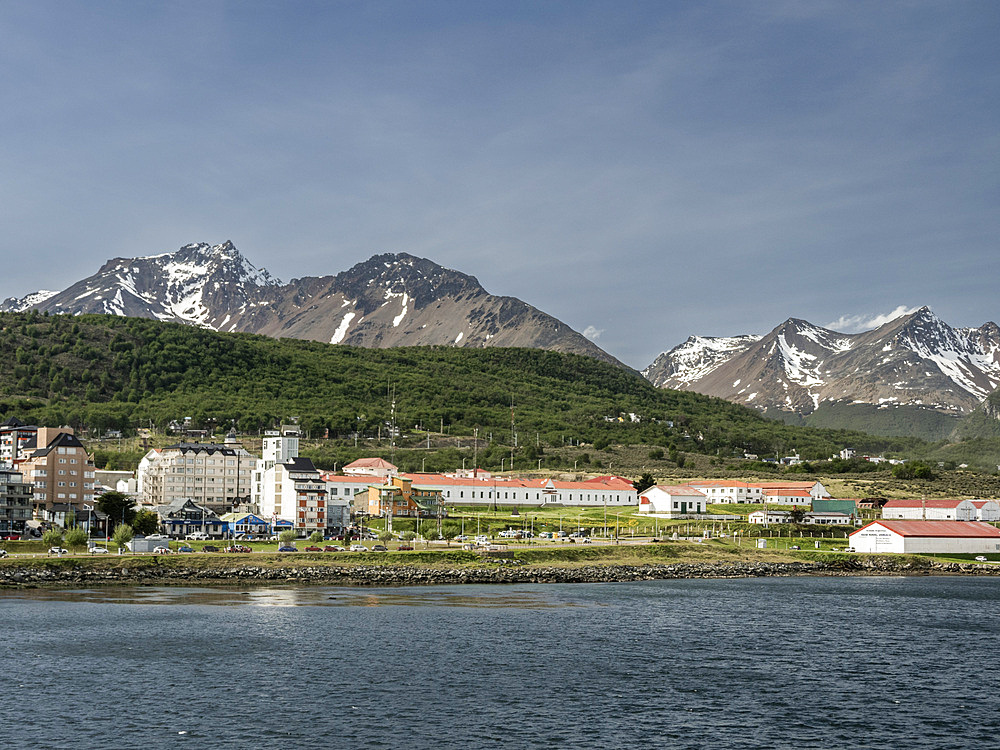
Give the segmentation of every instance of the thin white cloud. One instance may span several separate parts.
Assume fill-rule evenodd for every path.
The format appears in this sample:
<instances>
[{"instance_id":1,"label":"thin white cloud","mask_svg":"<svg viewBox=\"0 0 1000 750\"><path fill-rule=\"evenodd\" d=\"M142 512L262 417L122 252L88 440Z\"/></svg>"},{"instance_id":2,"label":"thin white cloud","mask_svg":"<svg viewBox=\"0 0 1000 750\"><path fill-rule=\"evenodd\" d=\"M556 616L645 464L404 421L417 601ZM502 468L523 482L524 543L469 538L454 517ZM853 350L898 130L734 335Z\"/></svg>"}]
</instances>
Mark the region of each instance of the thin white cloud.
<instances>
[{"instance_id":1,"label":"thin white cloud","mask_svg":"<svg viewBox=\"0 0 1000 750\"><path fill-rule=\"evenodd\" d=\"M594 326L590 325L583 330L582 335L586 338L594 342L596 342L604 332L604 329L598 329Z\"/></svg>"},{"instance_id":2,"label":"thin white cloud","mask_svg":"<svg viewBox=\"0 0 1000 750\"><path fill-rule=\"evenodd\" d=\"M837 320L826 324L825 327L843 333L857 333L874 329L897 318L916 312L919 308L915 307L911 308L901 305L890 312L876 315L865 314L850 316L842 316Z\"/></svg>"}]
</instances>

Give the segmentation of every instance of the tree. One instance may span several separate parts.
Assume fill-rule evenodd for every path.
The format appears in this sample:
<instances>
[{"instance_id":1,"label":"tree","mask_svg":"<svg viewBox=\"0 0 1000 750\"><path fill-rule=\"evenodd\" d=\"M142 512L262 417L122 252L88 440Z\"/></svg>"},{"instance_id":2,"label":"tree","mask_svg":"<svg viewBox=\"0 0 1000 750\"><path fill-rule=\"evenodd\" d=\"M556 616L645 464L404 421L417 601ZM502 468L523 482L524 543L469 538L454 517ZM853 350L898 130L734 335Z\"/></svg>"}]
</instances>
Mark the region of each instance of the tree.
<instances>
[{"instance_id":1,"label":"tree","mask_svg":"<svg viewBox=\"0 0 1000 750\"><path fill-rule=\"evenodd\" d=\"M789 513L789 520L793 523L798 524L802 523L805 518L805 510L797 506L793 506L792 510Z\"/></svg>"},{"instance_id":2,"label":"tree","mask_svg":"<svg viewBox=\"0 0 1000 750\"><path fill-rule=\"evenodd\" d=\"M389 541L393 539L394 537L393 533L386 530L378 533L378 539L384 543Z\"/></svg>"},{"instance_id":3,"label":"tree","mask_svg":"<svg viewBox=\"0 0 1000 750\"><path fill-rule=\"evenodd\" d=\"M132 525L135 533L143 536L147 536L156 533L159 528L159 518L156 512L146 510L140 510L135 514Z\"/></svg>"},{"instance_id":4,"label":"tree","mask_svg":"<svg viewBox=\"0 0 1000 750\"><path fill-rule=\"evenodd\" d=\"M460 528L459 524L453 521L442 523L442 528L441 535L448 542L449 546L451 541L460 534Z\"/></svg>"},{"instance_id":5,"label":"tree","mask_svg":"<svg viewBox=\"0 0 1000 750\"><path fill-rule=\"evenodd\" d=\"M641 477L633 481L632 483L637 492L641 493L656 484L655 478L648 472L642 474Z\"/></svg>"},{"instance_id":6,"label":"tree","mask_svg":"<svg viewBox=\"0 0 1000 750\"><path fill-rule=\"evenodd\" d=\"M435 540L439 538L437 527L437 523L434 521L424 521L420 526L420 533L423 538L429 540Z\"/></svg>"},{"instance_id":7,"label":"tree","mask_svg":"<svg viewBox=\"0 0 1000 750\"><path fill-rule=\"evenodd\" d=\"M284 546L291 545L295 539L296 535L294 531L289 529L283 531L278 534L278 538L280 546Z\"/></svg>"},{"instance_id":8,"label":"tree","mask_svg":"<svg viewBox=\"0 0 1000 750\"><path fill-rule=\"evenodd\" d=\"M317 543L323 541L324 541L324 536L322 532L318 531L314 531L309 537L309 541L313 543Z\"/></svg>"},{"instance_id":9,"label":"tree","mask_svg":"<svg viewBox=\"0 0 1000 750\"><path fill-rule=\"evenodd\" d=\"M109 521L130 526L134 523L136 515L135 500L124 493L113 491L109 491L100 496L97 503L97 509L109 516Z\"/></svg>"},{"instance_id":10,"label":"tree","mask_svg":"<svg viewBox=\"0 0 1000 750\"><path fill-rule=\"evenodd\" d=\"M61 548L63 541L63 532L57 528L52 528L43 533L42 539L43 542L47 548Z\"/></svg>"},{"instance_id":11,"label":"tree","mask_svg":"<svg viewBox=\"0 0 1000 750\"><path fill-rule=\"evenodd\" d=\"M409 530L402 533L401 537L403 541L413 541L417 536L415 532Z\"/></svg>"},{"instance_id":12,"label":"tree","mask_svg":"<svg viewBox=\"0 0 1000 750\"><path fill-rule=\"evenodd\" d=\"M660 460L664 458L664 450L658 447L650 450L648 454L648 458L652 460Z\"/></svg>"},{"instance_id":13,"label":"tree","mask_svg":"<svg viewBox=\"0 0 1000 750\"><path fill-rule=\"evenodd\" d=\"M113 543L117 546L120 554L122 549L126 547L131 542L134 537L134 531L130 525L123 523L119 523L114 529L111 539Z\"/></svg>"},{"instance_id":14,"label":"tree","mask_svg":"<svg viewBox=\"0 0 1000 750\"><path fill-rule=\"evenodd\" d=\"M72 550L78 550L87 547L88 535L86 530L78 526L74 526L67 530L64 539L68 548Z\"/></svg>"}]
</instances>

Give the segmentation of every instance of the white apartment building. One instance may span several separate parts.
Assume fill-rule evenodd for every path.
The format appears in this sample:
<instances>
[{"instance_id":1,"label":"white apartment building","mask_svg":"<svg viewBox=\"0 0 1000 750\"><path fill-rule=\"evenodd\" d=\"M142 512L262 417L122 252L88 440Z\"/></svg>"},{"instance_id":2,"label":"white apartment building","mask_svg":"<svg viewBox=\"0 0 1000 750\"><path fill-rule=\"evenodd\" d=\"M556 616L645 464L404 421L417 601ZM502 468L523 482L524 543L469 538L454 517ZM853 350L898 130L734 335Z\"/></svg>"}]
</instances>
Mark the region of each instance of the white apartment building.
<instances>
[{"instance_id":1,"label":"white apartment building","mask_svg":"<svg viewBox=\"0 0 1000 750\"><path fill-rule=\"evenodd\" d=\"M229 511L235 505L246 500L251 494L254 468L257 459L243 448L231 434L224 444L180 443L161 449L153 449L140 461L137 477L137 489L142 502L155 506L172 504L175 500L189 499L220 515Z\"/></svg>"}]
</instances>

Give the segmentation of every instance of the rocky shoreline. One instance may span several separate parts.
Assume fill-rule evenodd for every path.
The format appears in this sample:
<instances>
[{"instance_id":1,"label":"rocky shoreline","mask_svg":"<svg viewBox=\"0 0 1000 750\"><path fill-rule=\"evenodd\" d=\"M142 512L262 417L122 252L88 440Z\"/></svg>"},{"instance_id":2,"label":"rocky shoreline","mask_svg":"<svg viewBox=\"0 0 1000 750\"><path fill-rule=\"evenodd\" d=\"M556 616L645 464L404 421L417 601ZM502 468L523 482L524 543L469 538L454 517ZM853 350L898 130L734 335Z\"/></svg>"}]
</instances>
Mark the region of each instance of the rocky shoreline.
<instances>
[{"instance_id":1,"label":"rocky shoreline","mask_svg":"<svg viewBox=\"0 0 1000 750\"><path fill-rule=\"evenodd\" d=\"M263 566L250 564L204 567L168 566L139 564L105 568L87 566L4 565L0 572L0 588L156 585L225 585L254 583L311 584L363 586L401 586L457 584L580 583L684 579L706 579L803 576L962 575L1000 575L1000 565L942 563L925 560L860 557L854 559L825 562L740 562L662 563L638 565L609 564L576 566L498 565L463 567L424 567L412 565L292 566Z\"/></svg>"}]
</instances>

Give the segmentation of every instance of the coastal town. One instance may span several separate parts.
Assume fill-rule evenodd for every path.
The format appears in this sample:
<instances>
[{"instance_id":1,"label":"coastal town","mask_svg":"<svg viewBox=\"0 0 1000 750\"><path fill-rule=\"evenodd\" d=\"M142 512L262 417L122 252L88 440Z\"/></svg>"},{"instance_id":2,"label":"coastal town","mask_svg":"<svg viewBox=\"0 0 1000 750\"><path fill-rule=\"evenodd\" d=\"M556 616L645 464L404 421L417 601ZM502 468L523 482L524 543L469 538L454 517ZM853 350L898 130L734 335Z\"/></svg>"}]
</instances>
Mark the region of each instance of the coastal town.
<instances>
[{"instance_id":1,"label":"coastal town","mask_svg":"<svg viewBox=\"0 0 1000 750\"><path fill-rule=\"evenodd\" d=\"M653 484L643 487L630 478L609 474L574 478L522 476L473 468L444 473L404 473L384 457L355 459L336 472L321 470L300 453L301 430L288 424L263 432L260 457L248 451L233 431L220 443L185 440L147 451L134 471L96 469L93 456L70 427L38 427L11 417L0 426L0 535L7 542L42 538L46 532L64 533L74 526L84 529L89 552L105 551L117 527L126 521L100 510L107 492L126 498L136 512L155 520L152 531L130 537L126 545L131 552L196 551L182 541L225 542L227 551L252 551L236 542L283 539L282 551L299 551L297 540L362 542L351 547L358 552L387 546L363 544L377 539L397 541L399 550L413 549L405 540L459 539L469 547L493 545L497 538L523 542L540 536L571 543L605 537L620 538L622 516L631 539L668 535L674 522L673 538L694 533L755 536L766 549L766 536L796 529L800 535L843 540L842 550L861 553L1000 554L1000 503L995 499L971 498L852 499L833 497L821 481L751 481L693 478L681 484ZM445 520L486 511L510 513L520 521L500 530L451 526L447 534ZM568 519L586 509L603 511L604 523L598 528L578 515L572 529ZM534 528L539 512L559 512L559 530L545 532L544 521ZM340 551L339 545L302 549ZM533 512L529 529L523 522ZM615 520L609 532L608 513Z\"/></svg>"}]
</instances>

